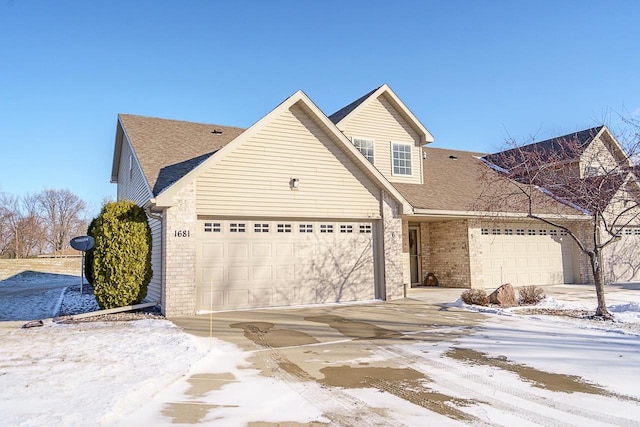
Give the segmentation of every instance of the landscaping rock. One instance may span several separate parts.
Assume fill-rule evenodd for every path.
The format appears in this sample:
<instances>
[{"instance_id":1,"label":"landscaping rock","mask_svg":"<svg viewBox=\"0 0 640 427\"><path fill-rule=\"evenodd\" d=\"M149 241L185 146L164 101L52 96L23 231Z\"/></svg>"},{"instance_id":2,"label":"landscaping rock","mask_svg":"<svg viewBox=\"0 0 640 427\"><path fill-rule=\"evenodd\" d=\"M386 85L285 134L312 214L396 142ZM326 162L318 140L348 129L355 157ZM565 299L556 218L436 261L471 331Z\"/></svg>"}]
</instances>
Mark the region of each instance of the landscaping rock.
<instances>
[{"instance_id":1,"label":"landscaping rock","mask_svg":"<svg viewBox=\"0 0 640 427\"><path fill-rule=\"evenodd\" d=\"M500 307L509 307L518 306L518 303L513 286L508 283L501 286L494 291L489 295L489 303L494 304L500 305Z\"/></svg>"}]
</instances>

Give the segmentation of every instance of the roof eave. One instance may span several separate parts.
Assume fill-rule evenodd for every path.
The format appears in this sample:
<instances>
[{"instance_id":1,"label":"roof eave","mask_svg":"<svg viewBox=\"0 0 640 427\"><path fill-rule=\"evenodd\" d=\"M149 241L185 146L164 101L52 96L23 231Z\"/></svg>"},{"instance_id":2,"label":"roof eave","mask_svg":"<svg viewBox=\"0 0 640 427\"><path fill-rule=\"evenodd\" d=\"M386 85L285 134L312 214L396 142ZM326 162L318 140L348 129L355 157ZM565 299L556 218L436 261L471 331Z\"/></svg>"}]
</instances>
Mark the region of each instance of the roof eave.
<instances>
[{"instance_id":1,"label":"roof eave","mask_svg":"<svg viewBox=\"0 0 640 427\"><path fill-rule=\"evenodd\" d=\"M117 183L118 179L120 160L121 155L123 138L124 134L121 122L120 121L120 116L118 115L117 123L116 136L114 151L112 162L111 178L110 181L112 183Z\"/></svg>"},{"instance_id":2,"label":"roof eave","mask_svg":"<svg viewBox=\"0 0 640 427\"><path fill-rule=\"evenodd\" d=\"M344 131L346 123L368 104L370 103L372 99L376 99L380 96L384 94L390 98L402 114L408 119L409 123L420 136L420 143L423 145L430 143L434 141L434 137L403 102L399 98L386 83L385 83L369 95L366 99L339 121L335 125L340 131Z\"/></svg>"},{"instance_id":3,"label":"roof eave","mask_svg":"<svg viewBox=\"0 0 640 427\"><path fill-rule=\"evenodd\" d=\"M471 218L489 218L504 217L518 219L523 219L530 218L529 214L525 213L507 212L468 211L443 210L419 208L414 208L414 216L426 216L434 218L456 218L460 219ZM537 217L548 219L575 220L588 220L591 218L587 215L569 214L544 214L536 214Z\"/></svg>"}]
</instances>

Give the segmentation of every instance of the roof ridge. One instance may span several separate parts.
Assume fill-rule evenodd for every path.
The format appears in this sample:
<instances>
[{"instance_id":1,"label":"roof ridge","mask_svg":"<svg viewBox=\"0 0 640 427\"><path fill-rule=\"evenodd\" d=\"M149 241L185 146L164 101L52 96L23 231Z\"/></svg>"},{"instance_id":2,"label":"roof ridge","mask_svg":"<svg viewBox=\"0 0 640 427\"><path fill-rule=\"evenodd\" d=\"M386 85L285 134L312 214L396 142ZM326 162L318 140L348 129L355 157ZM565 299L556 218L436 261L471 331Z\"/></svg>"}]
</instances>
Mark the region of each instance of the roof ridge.
<instances>
[{"instance_id":1,"label":"roof ridge","mask_svg":"<svg viewBox=\"0 0 640 427\"><path fill-rule=\"evenodd\" d=\"M208 123L191 121L185 120L171 119L159 117L152 116L148 116L136 114L118 113L118 117L128 117L144 119L158 120L168 122L180 123L200 125L209 126L214 126L244 130L248 129L247 128L235 126L218 124L216 123Z\"/></svg>"},{"instance_id":2,"label":"roof ridge","mask_svg":"<svg viewBox=\"0 0 640 427\"><path fill-rule=\"evenodd\" d=\"M345 117L352 111L354 110L374 93L378 90L385 85L381 85L342 108L327 117L335 124L336 124Z\"/></svg>"}]
</instances>

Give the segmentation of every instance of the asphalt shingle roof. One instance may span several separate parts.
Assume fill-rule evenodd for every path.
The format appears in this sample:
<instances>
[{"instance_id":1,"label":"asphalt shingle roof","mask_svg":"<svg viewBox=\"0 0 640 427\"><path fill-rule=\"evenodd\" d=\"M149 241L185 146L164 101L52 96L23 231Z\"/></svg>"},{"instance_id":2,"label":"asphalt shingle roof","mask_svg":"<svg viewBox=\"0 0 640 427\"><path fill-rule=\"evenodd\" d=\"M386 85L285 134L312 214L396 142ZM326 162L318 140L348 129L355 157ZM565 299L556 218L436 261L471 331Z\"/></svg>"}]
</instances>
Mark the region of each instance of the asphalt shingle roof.
<instances>
[{"instance_id":1,"label":"asphalt shingle roof","mask_svg":"<svg viewBox=\"0 0 640 427\"><path fill-rule=\"evenodd\" d=\"M475 211L521 213L528 213L528 199L514 190L515 186L509 184L505 181L492 179L491 174L496 174L480 159L484 153L426 147L421 148L427 157L423 159L424 184L409 184L393 183L400 193L417 209L453 211ZM556 201L541 192L535 192L534 197L534 205L536 213L561 214L580 214L580 212Z\"/></svg>"},{"instance_id":2,"label":"asphalt shingle roof","mask_svg":"<svg viewBox=\"0 0 640 427\"><path fill-rule=\"evenodd\" d=\"M381 86L374 89L351 103L327 117L335 124L336 124L354 110L380 88Z\"/></svg>"},{"instance_id":3,"label":"asphalt shingle roof","mask_svg":"<svg viewBox=\"0 0 640 427\"><path fill-rule=\"evenodd\" d=\"M155 196L184 176L209 157L240 135L245 129L233 127L164 119L134 115L120 114L119 118L141 165L144 174Z\"/></svg>"},{"instance_id":4,"label":"asphalt shingle roof","mask_svg":"<svg viewBox=\"0 0 640 427\"><path fill-rule=\"evenodd\" d=\"M563 156L567 160L574 160L581 155L584 150L592 141L595 136L599 133L603 126L596 127L561 136L533 143L515 148L492 154L488 154L485 158L490 162L501 167L501 160L512 157L516 160L522 156L522 153L527 153L536 152L542 161L547 160L553 157Z\"/></svg>"}]
</instances>

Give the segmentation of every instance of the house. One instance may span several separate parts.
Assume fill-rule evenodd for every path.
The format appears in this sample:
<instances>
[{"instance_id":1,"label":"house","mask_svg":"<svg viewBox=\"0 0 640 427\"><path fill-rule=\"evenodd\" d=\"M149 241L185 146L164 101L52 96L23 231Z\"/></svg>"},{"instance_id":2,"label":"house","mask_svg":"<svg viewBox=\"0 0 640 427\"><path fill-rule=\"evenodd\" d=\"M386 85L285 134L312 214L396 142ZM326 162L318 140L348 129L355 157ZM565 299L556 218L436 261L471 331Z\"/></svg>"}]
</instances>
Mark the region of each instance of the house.
<instances>
[{"instance_id":1,"label":"house","mask_svg":"<svg viewBox=\"0 0 640 427\"><path fill-rule=\"evenodd\" d=\"M602 212L602 220L599 226L599 238L602 243L612 238L612 244L603 251L605 282L640 281L640 208L640 185L637 178L637 167L633 165L629 156L606 126L600 126L488 155L483 158L488 162L501 168L509 168L509 165L529 163L536 172L514 177L521 182L533 179L543 186L553 182L555 187L548 190L558 199L577 206L588 212ZM553 174L548 180L546 174Z\"/></svg>"},{"instance_id":2,"label":"house","mask_svg":"<svg viewBox=\"0 0 640 427\"><path fill-rule=\"evenodd\" d=\"M111 181L117 184L117 199L129 199L146 208L153 235L153 275L147 299L160 301L165 316L188 315L205 311L344 301L402 298L408 286L422 285L428 272L435 276L442 287L491 287L509 281L519 284L581 283L589 280L584 261L570 240L558 230L527 219L523 201L515 197L507 204L487 210L476 203L483 190L480 179L487 169L485 154L430 148L433 136L388 86L384 84L331 115L326 115L301 91L295 93L247 129L121 114L118 118ZM585 213L540 192L540 208L558 221L586 221Z\"/></svg>"}]
</instances>

